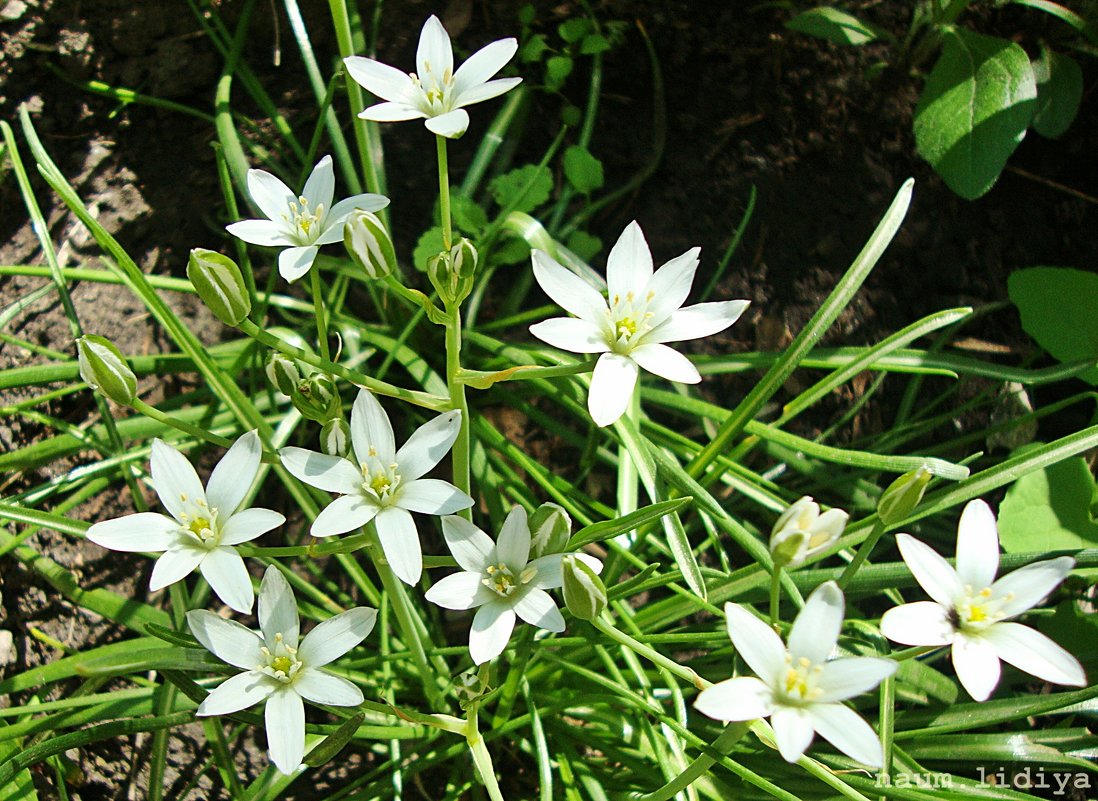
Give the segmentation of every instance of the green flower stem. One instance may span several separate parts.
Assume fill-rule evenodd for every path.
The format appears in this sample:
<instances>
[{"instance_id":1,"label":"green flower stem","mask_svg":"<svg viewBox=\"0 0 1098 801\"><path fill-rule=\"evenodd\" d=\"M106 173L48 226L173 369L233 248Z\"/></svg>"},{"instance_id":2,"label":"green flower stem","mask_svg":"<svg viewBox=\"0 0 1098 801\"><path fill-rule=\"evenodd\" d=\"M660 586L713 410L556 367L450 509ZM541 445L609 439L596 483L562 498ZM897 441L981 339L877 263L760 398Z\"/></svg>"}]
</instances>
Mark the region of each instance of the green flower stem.
<instances>
[{"instance_id":1,"label":"green flower stem","mask_svg":"<svg viewBox=\"0 0 1098 801\"><path fill-rule=\"evenodd\" d=\"M591 625L617 643L626 647L672 674L686 681L699 690L709 687L711 683L701 677L692 669L678 663L621 631L610 623L608 615L604 613L603 615L590 621Z\"/></svg>"},{"instance_id":2,"label":"green flower stem","mask_svg":"<svg viewBox=\"0 0 1098 801\"><path fill-rule=\"evenodd\" d=\"M523 626L515 654L508 668L505 681L502 688L501 695L495 707L491 725L492 730L501 728L509 720L513 706L520 689L521 683L526 671L526 666L531 656L534 630L534 626Z\"/></svg>"},{"instance_id":3,"label":"green flower stem","mask_svg":"<svg viewBox=\"0 0 1098 801\"><path fill-rule=\"evenodd\" d=\"M491 801L505 801L497 782L491 756L479 731L477 716L478 708L477 703L471 703L467 712L466 737L467 743L470 749L474 764Z\"/></svg>"},{"instance_id":4,"label":"green flower stem","mask_svg":"<svg viewBox=\"0 0 1098 801\"><path fill-rule=\"evenodd\" d=\"M646 794L630 796L636 801L667 801L684 790L703 775L744 736L749 729L747 723L730 723L724 730L709 746L707 750L713 754L703 752L677 777L658 789Z\"/></svg>"},{"instance_id":5,"label":"green flower stem","mask_svg":"<svg viewBox=\"0 0 1098 801\"><path fill-rule=\"evenodd\" d=\"M402 584L393 572L383 552L374 524L370 522L364 529L368 539L367 549L378 572L385 592L397 618L405 645L409 650L417 668L427 700L432 708L440 709L444 706L441 692L436 680L437 672L430 664L420 634L421 627ZM444 667L444 675L449 675L448 668Z\"/></svg>"},{"instance_id":6,"label":"green flower stem","mask_svg":"<svg viewBox=\"0 0 1098 801\"><path fill-rule=\"evenodd\" d=\"M405 389L370 377L304 351L261 329L249 320L243 320L238 327L242 332L264 345L312 366L337 376L380 395L396 398L430 410L441 411L451 408L449 399L425 392Z\"/></svg>"},{"instance_id":7,"label":"green flower stem","mask_svg":"<svg viewBox=\"0 0 1098 801\"><path fill-rule=\"evenodd\" d=\"M193 436L198 439L227 449L233 444L232 440L210 432L200 427L167 414L135 397L131 403L132 409L158 422ZM271 454L265 454L266 460L272 463L277 463L277 457Z\"/></svg>"},{"instance_id":8,"label":"green flower stem","mask_svg":"<svg viewBox=\"0 0 1098 801\"><path fill-rule=\"evenodd\" d=\"M310 271L311 289L315 313L319 349L322 358L326 361L331 361L328 337L328 326L321 282L318 268L314 265Z\"/></svg>"},{"instance_id":9,"label":"green flower stem","mask_svg":"<svg viewBox=\"0 0 1098 801\"><path fill-rule=\"evenodd\" d=\"M436 134L437 157L440 200L440 213L442 226L444 250L449 251L452 245L452 233L450 191L448 173L447 141L445 137Z\"/></svg>"},{"instance_id":10,"label":"green flower stem","mask_svg":"<svg viewBox=\"0 0 1098 801\"><path fill-rule=\"evenodd\" d=\"M775 563L771 576L769 601L770 609L770 622L772 626L777 626L780 620L780 593L782 566Z\"/></svg>"},{"instance_id":11,"label":"green flower stem","mask_svg":"<svg viewBox=\"0 0 1098 801\"><path fill-rule=\"evenodd\" d=\"M879 730L883 748L883 765L877 780L884 786L890 786L890 779L893 754L895 715L895 703L896 697L894 676L889 676L880 684Z\"/></svg>"},{"instance_id":12,"label":"green flower stem","mask_svg":"<svg viewBox=\"0 0 1098 801\"><path fill-rule=\"evenodd\" d=\"M447 305L446 310L450 320L446 326L446 353L447 383L450 393L450 408L459 410L461 414L461 423L458 437L454 444L451 452L453 484L464 493L471 496L470 463L470 423L464 383L460 379L461 370L460 357L462 340L460 308L456 305ZM468 520L472 520L472 509L466 509L457 513Z\"/></svg>"},{"instance_id":13,"label":"green flower stem","mask_svg":"<svg viewBox=\"0 0 1098 801\"><path fill-rule=\"evenodd\" d=\"M533 380L579 374L592 371L597 360L592 358L581 362L551 366L518 365L499 371L485 371L462 369L458 376L458 380L476 389L486 389L499 382L522 380Z\"/></svg>"},{"instance_id":14,"label":"green flower stem","mask_svg":"<svg viewBox=\"0 0 1098 801\"><path fill-rule=\"evenodd\" d=\"M837 582L840 589L845 591L847 585L868 557L886 531L886 525L878 519L874 523L871 532L861 544L852 560L846 567Z\"/></svg>"},{"instance_id":15,"label":"green flower stem","mask_svg":"<svg viewBox=\"0 0 1098 801\"><path fill-rule=\"evenodd\" d=\"M638 489L639 475L636 464L630 454L628 444L623 441L618 449L616 499L618 518L623 517L638 509ZM636 386L623 418L631 424L634 431L639 427L640 409L640 387ZM611 577L618 575L620 564L620 556L615 551L606 562L606 574ZM633 543L637 535L636 529L619 535L614 540L625 548Z\"/></svg>"}]
</instances>

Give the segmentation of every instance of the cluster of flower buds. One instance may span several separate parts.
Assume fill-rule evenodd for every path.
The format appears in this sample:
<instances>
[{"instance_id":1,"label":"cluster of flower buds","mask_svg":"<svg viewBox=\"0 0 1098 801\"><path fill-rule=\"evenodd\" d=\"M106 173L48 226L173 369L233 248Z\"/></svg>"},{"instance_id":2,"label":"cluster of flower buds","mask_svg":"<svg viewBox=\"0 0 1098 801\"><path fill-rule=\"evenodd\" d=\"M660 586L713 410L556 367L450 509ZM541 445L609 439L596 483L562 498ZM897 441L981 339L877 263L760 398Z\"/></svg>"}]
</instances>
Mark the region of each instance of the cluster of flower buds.
<instances>
[{"instance_id":1,"label":"cluster of flower buds","mask_svg":"<svg viewBox=\"0 0 1098 801\"><path fill-rule=\"evenodd\" d=\"M472 291L478 257L477 250L470 240L463 237L456 242L449 251L443 251L429 259L427 265L427 274L432 284L446 306L456 306L466 299Z\"/></svg>"}]
</instances>

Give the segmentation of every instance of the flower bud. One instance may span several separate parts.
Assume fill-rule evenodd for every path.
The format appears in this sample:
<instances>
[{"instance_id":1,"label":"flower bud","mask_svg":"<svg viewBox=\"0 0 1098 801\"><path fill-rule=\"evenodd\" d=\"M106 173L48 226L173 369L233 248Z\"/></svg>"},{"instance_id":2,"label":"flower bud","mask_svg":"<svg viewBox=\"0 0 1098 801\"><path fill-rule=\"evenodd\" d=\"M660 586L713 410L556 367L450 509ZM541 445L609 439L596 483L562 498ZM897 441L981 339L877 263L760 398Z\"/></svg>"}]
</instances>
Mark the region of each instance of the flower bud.
<instances>
[{"instance_id":1,"label":"flower bud","mask_svg":"<svg viewBox=\"0 0 1098 801\"><path fill-rule=\"evenodd\" d=\"M136 395L136 377L118 348L105 337L94 335L85 335L76 340L80 375L89 386L111 400L122 405L131 405Z\"/></svg>"},{"instance_id":2,"label":"flower bud","mask_svg":"<svg viewBox=\"0 0 1098 801\"><path fill-rule=\"evenodd\" d=\"M901 475L883 492L877 506L877 513L882 523L888 526L898 522L909 516L921 501L932 475L928 468L921 466L915 470Z\"/></svg>"},{"instance_id":3,"label":"flower bud","mask_svg":"<svg viewBox=\"0 0 1098 801\"><path fill-rule=\"evenodd\" d=\"M350 428L348 422L341 417L328 420L323 426L320 435L320 443L323 452L329 456L346 457L350 451Z\"/></svg>"},{"instance_id":4,"label":"flower bud","mask_svg":"<svg viewBox=\"0 0 1098 801\"><path fill-rule=\"evenodd\" d=\"M357 209L347 220L344 229L344 242L346 250L353 260L365 273L371 279L383 278L398 271L397 259L391 238L383 223L375 214Z\"/></svg>"},{"instance_id":5,"label":"flower bud","mask_svg":"<svg viewBox=\"0 0 1098 801\"><path fill-rule=\"evenodd\" d=\"M333 407L339 403L339 399L335 384L331 377L323 373L316 373L306 379L300 380L291 397L292 402L301 414L308 419L322 423L327 422L333 415Z\"/></svg>"},{"instance_id":6,"label":"flower bud","mask_svg":"<svg viewBox=\"0 0 1098 801\"><path fill-rule=\"evenodd\" d=\"M562 559L563 592L566 606L576 618L590 621L598 617L607 606L608 598L605 585L593 569L575 554L567 554Z\"/></svg>"},{"instance_id":7,"label":"flower bud","mask_svg":"<svg viewBox=\"0 0 1098 801\"><path fill-rule=\"evenodd\" d=\"M301 375L296 361L276 351L272 351L265 366L265 372L272 386L285 396L292 396L301 380Z\"/></svg>"},{"instance_id":8,"label":"flower bud","mask_svg":"<svg viewBox=\"0 0 1098 801\"><path fill-rule=\"evenodd\" d=\"M531 533L531 559L551 554L561 553L565 548L570 537L572 521L568 513L558 504L547 502L538 507L529 518L529 525Z\"/></svg>"},{"instance_id":9,"label":"flower bud","mask_svg":"<svg viewBox=\"0 0 1098 801\"><path fill-rule=\"evenodd\" d=\"M188 277L200 297L221 322L235 327L247 317L251 310L251 301L240 270L236 263L228 257L211 250L196 248L191 251L187 269Z\"/></svg>"},{"instance_id":10,"label":"flower bud","mask_svg":"<svg viewBox=\"0 0 1098 801\"><path fill-rule=\"evenodd\" d=\"M775 523L770 540L770 551L776 564L782 566L797 567L810 557L825 550L841 536L849 517L845 511L835 508L820 515L819 506L808 495L801 498L787 509Z\"/></svg>"},{"instance_id":11,"label":"flower bud","mask_svg":"<svg viewBox=\"0 0 1098 801\"><path fill-rule=\"evenodd\" d=\"M478 257L476 249L468 238L462 238L447 251L443 251L427 260L428 277L446 306L460 304L472 291Z\"/></svg>"}]
</instances>

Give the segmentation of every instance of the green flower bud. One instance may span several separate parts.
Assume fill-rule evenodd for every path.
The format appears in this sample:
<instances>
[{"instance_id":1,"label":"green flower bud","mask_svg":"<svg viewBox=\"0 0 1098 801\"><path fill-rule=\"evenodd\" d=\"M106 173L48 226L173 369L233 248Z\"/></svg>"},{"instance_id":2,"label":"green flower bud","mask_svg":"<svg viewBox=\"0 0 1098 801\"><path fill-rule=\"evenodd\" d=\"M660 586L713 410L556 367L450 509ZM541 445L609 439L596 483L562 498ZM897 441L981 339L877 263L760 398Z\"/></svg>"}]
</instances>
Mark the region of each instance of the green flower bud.
<instances>
[{"instance_id":1,"label":"green flower bud","mask_svg":"<svg viewBox=\"0 0 1098 801\"><path fill-rule=\"evenodd\" d=\"M898 522L909 516L921 501L928 484L933 475L924 465L915 470L901 475L884 491L878 503L877 512L882 523L888 526Z\"/></svg>"},{"instance_id":2,"label":"green flower bud","mask_svg":"<svg viewBox=\"0 0 1098 801\"><path fill-rule=\"evenodd\" d=\"M76 340L80 375L89 386L111 400L122 405L131 405L136 395L136 377L118 348L105 337L94 335L85 335Z\"/></svg>"},{"instance_id":3,"label":"green flower bud","mask_svg":"<svg viewBox=\"0 0 1098 801\"><path fill-rule=\"evenodd\" d=\"M529 518L529 525L531 533L531 559L550 554L560 553L564 550L571 535L572 522L568 513L558 504L547 502L538 507Z\"/></svg>"},{"instance_id":4,"label":"green flower bud","mask_svg":"<svg viewBox=\"0 0 1098 801\"><path fill-rule=\"evenodd\" d=\"M351 445L349 424L341 416L325 422L321 430L320 441L322 450L326 455L344 457L348 455Z\"/></svg>"},{"instance_id":5,"label":"green flower bud","mask_svg":"<svg viewBox=\"0 0 1098 801\"><path fill-rule=\"evenodd\" d=\"M346 250L356 264L372 279L383 278L398 271L397 259L391 238L382 221L373 213L357 210L347 219L344 229L344 242Z\"/></svg>"},{"instance_id":6,"label":"green flower bud","mask_svg":"<svg viewBox=\"0 0 1098 801\"><path fill-rule=\"evenodd\" d=\"M227 325L236 326L247 317L251 309L251 299L246 288L240 269L234 261L226 256L211 250L196 248L191 251L187 269L187 275L200 297L218 319Z\"/></svg>"},{"instance_id":7,"label":"green flower bud","mask_svg":"<svg viewBox=\"0 0 1098 801\"><path fill-rule=\"evenodd\" d=\"M444 251L428 259L427 266L428 277L446 306L460 304L472 291L478 257L477 250L469 239L462 238L451 247L449 252Z\"/></svg>"},{"instance_id":8,"label":"green flower bud","mask_svg":"<svg viewBox=\"0 0 1098 801\"><path fill-rule=\"evenodd\" d=\"M331 377L323 373L316 373L306 379L300 380L291 397L293 404L304 417L313 421L323 423L335 416L333 407L339 403L339 399L335 384Z\"/></svg>"},{"instance_id":9,"label":"green flower bud","mask_svg":"<svg viewBox=\"0 0 1098 801\"><path fill-rule=\"evenodd\" d=\"M266 374L272 386L285 396L292 396L301 380L301 375L296 361L276 351L272 351L267 361L265 368Z\"/></svg>"},{"instance_id":10,"label":"green flower bud","mask_svg":"<svg viewBox=\"0 0 1098 801\"><path fill-rule=\"evenodd\" d=\"M598 617L607 606L608 599L605 585L595 571L575 554L567 554L562 559L563 591L566 607L576 618L590 621Z\"/></svg>"}]
</instances>

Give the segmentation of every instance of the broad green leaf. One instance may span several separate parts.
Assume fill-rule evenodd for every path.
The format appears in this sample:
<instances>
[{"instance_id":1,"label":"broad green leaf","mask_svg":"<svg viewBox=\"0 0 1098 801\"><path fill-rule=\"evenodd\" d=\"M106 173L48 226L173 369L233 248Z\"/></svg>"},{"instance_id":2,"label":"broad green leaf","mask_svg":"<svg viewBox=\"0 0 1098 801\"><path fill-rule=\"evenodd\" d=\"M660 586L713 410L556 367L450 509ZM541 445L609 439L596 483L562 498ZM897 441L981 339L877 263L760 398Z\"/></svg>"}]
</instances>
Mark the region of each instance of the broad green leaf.
<instances>
[{"instance_id":1,"label":"broad green leaf","mask_svg":"<svg viewBox=\"0 0 1098 801\"><path fill-rule=\"evenodd\" d=\"M952 29L947 34L942 54L928 78L915 112L914 130L918 151L934 168L954 192L967 199L977 199L992 187L1011 154L1022 140L1036 110L1037 87L1029 59L1022 47L1012 42L959 29Z\"/></svg>"},{"instance_id":2,"label":"broad green leaf","mask_svg":"<svg viewBox=\"0 0 1098 801\"><path fill-rule=\"evenodd\" d=\"M523 238L507 236L491 250L491 259L493 263L506 265L523 263L529 261L531 247Z\"/></svg>"},{"instance_id":3,"label":"broad green leaf","mask_svg":"<svg viewBox=\"0 0 1098 801\"><path fill-rule=\"evenodd\" d=\"M553 188L552 176L548 168L535 165L526 165L499 176L491 181L489 190L498 205L511 211L530 212L547 201Z\"/></svg>"},{"instance_id":4,"label":"broad green leaf","mask_svg":"<svg viewBox=\"0 0 1098 801\"><path fill-rule=\"evenodd\" d=\"M1042 617L1030 622L1034 627L1068 649L1083 665L1087 675L1093 676L1095 667L1098 666L1098 612L1083 613L1073 599L1066 599L1056 606L1055 614L1050 617Z\"/></svg>"},{"instance_id":5,"label":"broad green leaf","mask_svg":"<svg viewBox=\"0 0 1098 801\"><path fill-rule=\"evenodd\" d=\"M1049 551L1098 547L1098 526L1090 515L1090 508L1095 492L1095 482L1083 457L1073 457L1022 477L1011 486L999 508L999 531L1002 546L1006 552Z\"/></svg>"},{"instance_id":6,"label":"broad green leaf","mask_svg":"<svg viewBox=\"0 0 1098 801\"><path fill-rule=\"evenodd\" d=\"M594 55L610 49L612 45L608 39L600 34L595 33L585 36L581 44L580 53L584 55Z\"/></svg>"},{"instance_id":7,"label":"broad green leaf","mask_svg":"<svg viewBox=\"0 0 1098 801\"><path fill-rule=\"evenodd\" d=\"M1032 127L1041 135L1050 138L1058 138L1068 129L1076 116L1081 102L1084 88L1082 71L1075 59L1043 47L1041 57L1031 62L1037 86L1037 105Z\"/></svg>"},{"instance_id":8,"label":"broad green leaf","mask_svg":"<svg viewBox=\"0 0 1098 801\"><path fill-rule=\"evenodd\" d=\"M29 770L23 769L9 782L0 786L0 801L38 801L38 796L35 789L33 780ZM0 741L0 763L5 762L19 754L23 749L22 739L4 742Z\"/></svg>"},{"instance_id":9,"label":"broad green leaf","mask_svg":"<svg viewBox=\"0 0 1098 801\"><path fill-rule=\"evenodd\" d=\"M580 192L586 194L603 186L604 180L602 163L584 147L575 144L566 150L563 159L564 172L569 182Z\"/></svg>"},{"instance_id":10,"label":"broad green leaf","mask_svg":"<svg viewBox=\"0 0 1098 801\"><path fill-rule=\"evenodd\" d=\"M573 252L581 259L588 262L602 250L602 242L599 238L581 230L576 230L570 234L566 243L567 248Z\"/></svg>"},{"instance_id":11,"label":"broad green leaf","mask_svg":"<svg viewBox=\"0 0 1098 801\"><path fill-rule=\"evenodd\" d=\"M459 194L454 194L451 199L451 213L454 225L458 229L470 235L478 235L489 223L487 214L481 206L471 199Z\"/></svg>"},{"instance_id":12,"label":"broad green leaf","mask_svg":"<svg viewBox=\"0 0 1098 801\"><path fill-rule=\"evenodd\" d=\"M543 53L550 49L544 36L540 34L534 34L520 47L519 56L520 60L527 63L539 61Z\"/></svg>"},{"instance_id":13,"label":"broad green leaf","mask_svg":"<svg viewBox=\"0 0 1098 801\"><path fill-rule=\"evenodd\" d=\"M555 92L559 90L572 71L574 66L573 60L567 56L552 56L546 62L546 77L545 81L547 90Z\"/></svg>"},{"instance_id":14,"label":"broad green leaf","mask_svg":"<svg viewBox=\"0 0 1098 801\"><path fill-rule=\"evenodd\" d=\"M427 263L429 259L443 251L444 247L442 229L438 227L433 227L421 235L418 240L413 255L413 261L416 269L424 273L427 268Z\"/></svg>"},{"instance_id":15,"label":"broad green leaf","mask_svg":"<svg viewBox=\"0 0 1098 801\"><path fill-rule=\"evenodd\" d=\"M1011 301L1018 307L1023 328L1042 348L1059 361L1090 360L1098 362L1098 317L1093 313L1098 306L1098 275L1078 269L1049 267L1034 267L1013 272L1008 280L1008 291ZM1098 384L1098 366L1079 374L1080 378L1092 384Z\"/></svg>"},{"instance_id":16,"label":"broad green leaf","mask_svg":"<svg viewBox=\"0 0 1098 801\"><path fill-rule=\"evenodd\" d=\"M843 45L862 45L883 38L881 31L845 11L829 6L822 6L800 13L786 23L787 29Z\"/></svg>"},{"instance_id":17,"label":"broad green leaf","mask_svg":"<svg viewBox=\"0 0 1098 801\"><path fill-rule=\"evenodd\" d=\"M572 43L579 41L591 32L592 24L590 20L585 17L573 17L558 25L558 33L565 42Z\"/></svg>"}]
</instances>

